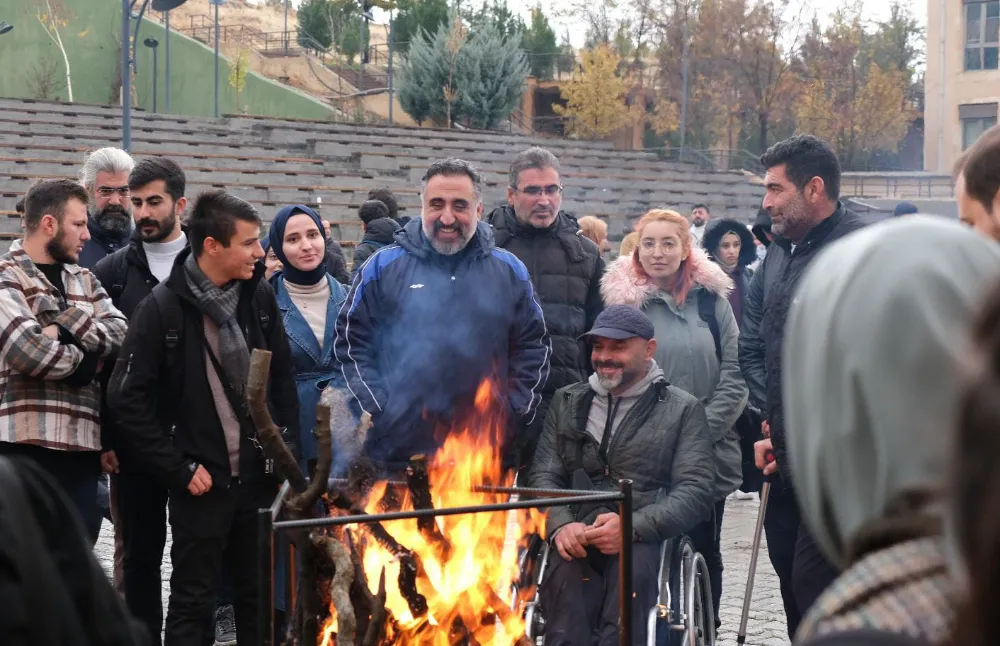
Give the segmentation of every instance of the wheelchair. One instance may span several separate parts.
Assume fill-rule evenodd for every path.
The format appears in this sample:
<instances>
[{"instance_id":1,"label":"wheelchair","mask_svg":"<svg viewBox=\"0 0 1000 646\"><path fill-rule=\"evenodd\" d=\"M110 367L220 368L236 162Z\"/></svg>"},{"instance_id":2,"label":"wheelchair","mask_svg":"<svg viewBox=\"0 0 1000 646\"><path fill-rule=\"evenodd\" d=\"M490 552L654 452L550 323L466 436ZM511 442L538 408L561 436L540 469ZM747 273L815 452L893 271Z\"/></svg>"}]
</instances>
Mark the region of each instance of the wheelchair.
<instances>
[{"instance_id":1,"label":"wheelchair","mask_svg":"<svg viewBox=\"0 0 1000 646\"><path fill-rule=\"evenodd\" d=\"M702 555L695 551L691 541L685 536L663 541L660 551L656 604L648 611L647 628L647 646L714 646L716 638L712 596L707 565ZM526 627L526 637L537 646L544 646L546 623L540 601L540 587L544 582L549 558L559 558L553 546L535 533L527 539L518 556L518 577L511 585L510 603L513 610L522 614Z\"/></svg>"}]
</instances>

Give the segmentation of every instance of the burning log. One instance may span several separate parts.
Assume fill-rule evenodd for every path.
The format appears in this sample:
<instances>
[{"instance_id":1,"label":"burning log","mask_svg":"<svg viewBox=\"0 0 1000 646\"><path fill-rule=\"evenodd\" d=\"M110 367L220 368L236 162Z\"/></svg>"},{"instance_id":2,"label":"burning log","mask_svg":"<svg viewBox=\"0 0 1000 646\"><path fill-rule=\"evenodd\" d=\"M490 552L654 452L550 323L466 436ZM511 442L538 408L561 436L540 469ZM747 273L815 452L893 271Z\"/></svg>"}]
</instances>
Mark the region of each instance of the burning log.
<instances>
[{"instance_id":1,"label":"burning log","mask_svg":"<svg viewBox=\"0 0 1000 646\"><path fill-rule=\"evenodd\" d=\"M433 509L433 502L430 489L430 481L427 466L427 457L419 454L410 458L406 473L406 478L414 509ZM435 545L442 560L447 560L451 552L451 545L447 538L442 535L435 518L431 517L417 519L418 528L427 541Z\"/></svg>"},{"instance_id":2,"label":"burning log","mask_svg":"<svg viewBox=\"0 0 1000 646\"><path fill-rule=\"evenodd\" d=\"M330 428L330 409L322 404L317 406L316 423L317 457L317 463L311 480L304 492L291 498L287 504L293 514L304 516L308 510L312 509L320 498L325 493L332 463L332 442Z\"/></svg>"},{"instance_id":3,"label":"burning log","mask_svg":"<svg viewBox=\"0 0 1000 646\"><path fill-rule=\"evenodd\" d=\"M388 618L386 607L386 600L387 596L386 587L386 576L385 569L383 566L380 576L378 590L372 600L372 608L369 623L363 641L362 646L378 646L384 636L386 623Z\"/></svg>"},{"instance_id":4,"label":"burning log","mask_svg":"<svg viewBox=\"0 0 1000 646\"><path fill-rule=\"evenodd\" d=\"M334 572L329 585L331 602L337 613L338 623L338 642L349 646L354 643L357 626L354 608L350 598L350 590L351 584L354 579L354 570L351 560L344 545L339 539L315 534L310 538L318 553L325 555L334 566Z\"/></svg>"}]
</instances>

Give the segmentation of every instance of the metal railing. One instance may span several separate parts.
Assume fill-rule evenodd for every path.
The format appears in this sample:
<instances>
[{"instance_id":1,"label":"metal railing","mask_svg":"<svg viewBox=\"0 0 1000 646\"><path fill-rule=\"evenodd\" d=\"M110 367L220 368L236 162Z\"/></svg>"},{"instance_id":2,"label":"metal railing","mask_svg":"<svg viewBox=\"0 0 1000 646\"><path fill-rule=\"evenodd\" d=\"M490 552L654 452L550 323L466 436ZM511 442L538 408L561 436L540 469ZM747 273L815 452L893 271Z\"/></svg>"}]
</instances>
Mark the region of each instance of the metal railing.
<instances>
[{"instance_id":1,"label":"metal railing","mask_svg":"<svg viewBox=\"0 0 1000 646\"><path fill-rule=\"evenodd\" d=\"M619 553L619 615L622 619L619 626L619 645L632 646L632 613L633 599L632 552L633 534L632 517L633 509L632 480L619 480L619 491L598 492L581 490L552 491L548 490L524 491L514 488L479 486L474 489L480 493L517 494L530 499L509 500L503 503L471 505L460 507L424 509L368 514L334 516L297 520L278 520L292 487L286 482L282 485L270 508L260 509L257 514L258 540L257 550L258 558L257 576L258 596L258 631L262 638L264 646L273 646L274 626L274 581L276 537L278 533L293 530L380 523L388 521L498 512L525 509L542 509L572 505L603 503L617 503L620 522L621 547ZM531 499L533 493L546 496ZM292 592L286 586L286 593Z\"/></svg>"}]
</instances>

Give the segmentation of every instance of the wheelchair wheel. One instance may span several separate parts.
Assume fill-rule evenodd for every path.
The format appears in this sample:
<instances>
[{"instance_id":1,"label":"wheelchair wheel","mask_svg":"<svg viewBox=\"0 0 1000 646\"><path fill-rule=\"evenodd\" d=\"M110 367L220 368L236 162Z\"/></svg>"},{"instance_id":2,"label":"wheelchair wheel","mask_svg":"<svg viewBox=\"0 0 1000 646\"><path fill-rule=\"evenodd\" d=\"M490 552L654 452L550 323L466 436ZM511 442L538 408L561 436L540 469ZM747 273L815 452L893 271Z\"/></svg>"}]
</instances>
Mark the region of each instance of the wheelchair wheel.
<instances>
[{"instance_id":1,"label":"wheelchair wheel","mask_svg":"<svg viewBox=\"0 0 1000 646\"><path fill-rule=\"evenodd\" d=\"M690 539L683 536L664 542L661 552L657 602L649 614L647 642L648 646L714 646L715 640L714 614L707 568L703 558L696 552Z\"/></svg>"},{"instance_id":2,"label":"wheelchair wheel","mask_svg":"<svg viewBox=\"0 0 1000 646\"><path fill-rule=\"evenodd\" d=\"M523 613L526 631L525 635L531 644L544 646L545 621L541 610L539 588L544 578L545 569L549 558L550 545L538 535L532 535L519 555L517 580L511 585L511 607L514 612Z\"/></svg>"}]
</instances>

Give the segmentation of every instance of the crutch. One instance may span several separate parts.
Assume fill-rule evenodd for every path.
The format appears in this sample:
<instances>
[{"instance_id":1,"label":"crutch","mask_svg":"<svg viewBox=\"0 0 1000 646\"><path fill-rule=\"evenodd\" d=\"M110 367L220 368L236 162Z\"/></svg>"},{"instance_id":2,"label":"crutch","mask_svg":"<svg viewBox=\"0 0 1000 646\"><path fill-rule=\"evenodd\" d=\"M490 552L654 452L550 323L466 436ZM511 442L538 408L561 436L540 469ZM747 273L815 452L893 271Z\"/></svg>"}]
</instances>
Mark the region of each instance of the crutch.
<instances>
[{"instance_id":1,"label":"crutch","mask_svg":"<svg viewBox=\"0 0 1000 646\"><path fill-rule=\"evenodd\" d=\"M761 488L759 509L753 539L749 569L743 604L741 620L737 636L737 643L741 646L745 644L749 614L761 539L771 486L771 482L764 482ZM768 451L765 455L765 462L770 463L774 461L773 451Z\"/></svg>"}]
</instances>

